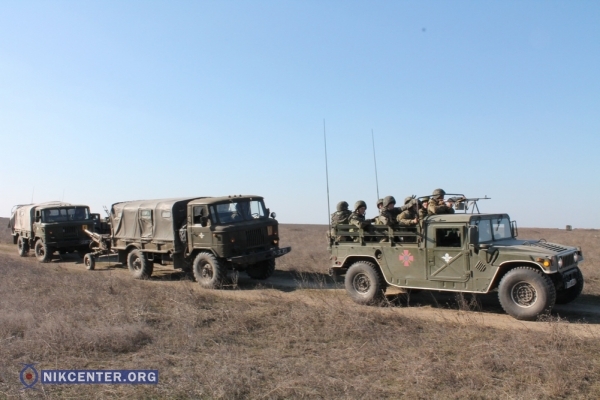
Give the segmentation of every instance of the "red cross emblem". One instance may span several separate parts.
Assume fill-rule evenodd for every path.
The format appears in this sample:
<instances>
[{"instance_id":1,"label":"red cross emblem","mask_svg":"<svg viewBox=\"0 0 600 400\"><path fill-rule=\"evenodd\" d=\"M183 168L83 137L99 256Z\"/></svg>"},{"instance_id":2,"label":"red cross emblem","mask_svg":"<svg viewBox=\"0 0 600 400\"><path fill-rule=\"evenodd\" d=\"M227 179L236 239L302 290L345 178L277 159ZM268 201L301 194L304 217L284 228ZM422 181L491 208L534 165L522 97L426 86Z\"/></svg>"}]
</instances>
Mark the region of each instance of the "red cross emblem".
<instances>
[{"instance_id":1,"label":"red cross emblem","mask_svg":"<svg viewBox=\"0 0 600 400\"><path fill-rule=\"evenodd\" d=\"M414 261L414 258L408 250L404 250L404 252L403 253L399 255L399 259L401 263L402 262L405 267L409 267L411 262Z\"/></svg>"}]
</instances>

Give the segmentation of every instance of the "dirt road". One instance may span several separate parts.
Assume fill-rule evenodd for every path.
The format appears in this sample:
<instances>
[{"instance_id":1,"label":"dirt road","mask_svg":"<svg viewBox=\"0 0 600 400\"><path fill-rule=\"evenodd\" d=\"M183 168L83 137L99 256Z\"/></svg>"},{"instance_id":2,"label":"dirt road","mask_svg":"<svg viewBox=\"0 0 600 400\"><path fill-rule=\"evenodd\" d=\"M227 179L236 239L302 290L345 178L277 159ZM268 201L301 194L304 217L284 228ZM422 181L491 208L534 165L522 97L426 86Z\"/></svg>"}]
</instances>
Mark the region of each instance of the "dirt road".
<instances>
[{"instance_id":1,"label":"dirt road","mask_svg":"<svg viewBox=\"0 0 600 400\"><path fill-rule=\"evenodd\" d=\"M382 313L397 313L413 318L441 321L447 321L506 329L515 329L534 332L550 332L557 329L565 330L577 337L600 338L600 297L584 294L570 305L555 305L550 322L532 322L518 321L504 313L498 301L496 293L475 296L469 295L462 296L450 293L424 291L417 294L407 294L395 289L388 289L389 307L373 307L371 311ZM243 273L231 275L231 281L224 290L213 291L214 295L243 300L255 298L267 297L276 301L301 301L307 303L326 306L330 302L347 302L350 306L354 306L345 292L343 278L336 281L324 274L283 271L276 271L272 277L265 281L252 280ZM56 271L67 271L71 273L104 274L130 278L128 269L110 258L97 262L95 271L87 271L79 257L73 254L67 254L59 258L57 255L51 263L43 264L44 268ZM179 285L184 289L203 290L190 277L167 266L157 266L148 284L165 285ZM17 255L15 245L0 244L0 258L18 267L40 265L33 256L22 258Z\"/></svg>"}]
</instances>

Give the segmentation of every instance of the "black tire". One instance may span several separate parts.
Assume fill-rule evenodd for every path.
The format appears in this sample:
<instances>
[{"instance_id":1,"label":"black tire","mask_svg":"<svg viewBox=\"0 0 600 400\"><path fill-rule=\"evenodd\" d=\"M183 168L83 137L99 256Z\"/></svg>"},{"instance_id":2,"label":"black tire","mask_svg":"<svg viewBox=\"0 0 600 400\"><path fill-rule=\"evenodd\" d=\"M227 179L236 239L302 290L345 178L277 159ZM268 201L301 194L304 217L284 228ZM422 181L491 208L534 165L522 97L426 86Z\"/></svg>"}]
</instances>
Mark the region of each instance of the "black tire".
<instances>
[{"instance_id":1,"label":"black tire","mask_svg":"<svg viewBox=\"0 0 600 400\"><path fill-rule=\"evenodd\" d=\"M29 250L29 246L28 241L21 236L19 236L17 241L18 255L22 257L26 257L28 254Z\"/></svg>"},{"instance_id":2,"label":"black tire","mask_svg":"<svg viewBox=\"0 0 600 400\"><path fill-rule=\"evenodd\" d=\"M95 258L91 253L87 253L83 258L83 263L85 266L87 270L94 270L95 268Z\"/></svg>"},{"instance_id":3,"label":"black tire","mask_svg":"<svg viewBox=\"0 0 600 400\"><path fill-rule=\"evenodd\" d=\"M385 299L384 291L387 285L381 273L373 263L364 261L358 261L351 265L346 274L345 281L345 288L352 300L359 304L366 305L379 305Z\"/></svg>"},{"instance_id":4,"label":"black tire","mask_svg":"<svg viewBox=\"0 0 600 400\"><path fill-rule=\"evenodd\" d=\"M202 287L212 289L221 287L226 277L226 271L224 267L212 253L200 253L195 257L193 264L193 273L196 280Z\"/></svg>"},{"instance_id":5,"label":"black tire","mask_svg":"<svg viewBox=\"0 0 600 400\"><path fill-rule=\"evenodd\" d=\"M39 262L46 263L50 261L54 250L45 244L42 240L43 239L38 239L35 244L34 250L36 258L37 258Z\"/></svg>"},{"instance_id":6,"label":"black tire","mask_svg":"<svg viewBox=\"0 0 600 400\"><path fill-rule=\"evenodd\" d=\"M142 251L138 249L134 249L128 254L127 259L127 264L130 272L135 279L147 279L152 275L153 271L153 263L148 260L146 256Z\"/></svg>"},{"instance_id":7,"label":"black tire","mask_svg":"<svg viewBox=\"0 0 600 400\"><path fill-rule=\"evenodd\" d=\"M255 264L251 265L246 269L246 273L253 279L264 280L268 278L273 275L274 271L275 271L276 265L275 259L268 259Z\"/></svg>"},{"instance_id":8,"label":"black tire","mask_svg":"<svg viewBox=\"0 0 600 400\"><path fill-rule=\"evenodd\" d=\"M566 304L571 302L578 298L582 292L584 285L584 279L582 274L579 268L577 266L576 271L576 275L577 283L572 287L568 289L557 290L556 299L556 304Z\"/></svg>"},{"instance_id":9,"label":"black tire","mask_svg":"<svg viewBox=\"0 0 600 400\"><path fill-rule=\"evenodd\" d=\"M500 304L506 313L519 320L536 320L538 316L545 313L549 313L556 301L556 292L555 287L550 278L540 271L531 267L522 266L511 270L501 279L498 289L498 293Z\"/></svg>"}]
</instances>

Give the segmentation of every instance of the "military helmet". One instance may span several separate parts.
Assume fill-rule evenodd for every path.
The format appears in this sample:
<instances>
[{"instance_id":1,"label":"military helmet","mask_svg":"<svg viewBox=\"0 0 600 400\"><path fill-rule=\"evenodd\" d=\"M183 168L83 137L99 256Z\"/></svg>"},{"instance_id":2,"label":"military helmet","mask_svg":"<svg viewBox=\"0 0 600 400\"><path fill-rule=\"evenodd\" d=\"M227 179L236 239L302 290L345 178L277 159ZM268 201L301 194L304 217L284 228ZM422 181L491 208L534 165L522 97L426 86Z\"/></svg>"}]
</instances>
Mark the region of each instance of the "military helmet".
<instances>
[{"instance_id":1,"label":"military helmet","mask_svg":"<svg viewBox=\"0 0 600 400\"><path fill-rule=\"evenodd\" d=\"M383 205L383 199L378 199L377 204L377 206L378 208Z\"/></svg>"},{"instance_id":2,"label":"military helmet","mask_svg":"<svg viewBox=\"0 0 600 400\"><path fill-rule=\"evenodd\" d=\"M445 196L446 192L442 189L438 188L433 191L432 196L433 198L437 199L441 197Z\"/></svg>"},{"instance_id":3,"label":"military helmet","mask_svg":"<svg viewBox=\"0 0 600 400\"><path fill-rule=\"evenodd\" d=\"M356 202L354 206L354 210L356 211L360 208L363 207L367 208L367 205L365 201L361 200L360 200Z\"/></svg>"},{"instance_id":4,"label":"military helmet","mask_svg":"<svg viewBox=\"0 0 600 400\"><path fill-rule=\"evenodd\" d=\"M386 207L390 204L396 204L395 198L392 196L386 196L383 200L383 207L384 207L388 208Z\"/></svg>"},{"instance_id":5,"label":"military helmet","mask_svg":"<svg viewBox=\"0 0 600 400\"><path fill-rule=\"evenodd\" d=\"M348 206L349 206L347 202L346 201L342 201L337 204L336 209L338 211L344 211L348 210Z\"/></svg>"},{"instance_id":6,"label":"military helmet","mask_svg":"<svg viewBox=\"0 0 600 400\"><path fill-rule=\"evenodd\" d=\"M411 196L409 196L404 199L404 203L405 205L412 201L413 199L413 197Z\"/></svg>"},{"instance_id":7,"label":"military helmet","mask_svg":"<svg viewBox=\"0 0 600 400\"><path fill-rule=\"evenodd\" d=\"M423 203L429 202L429 199L431 199L427 196L422 198L419 200Z\"/></svg>"}]
</instances>

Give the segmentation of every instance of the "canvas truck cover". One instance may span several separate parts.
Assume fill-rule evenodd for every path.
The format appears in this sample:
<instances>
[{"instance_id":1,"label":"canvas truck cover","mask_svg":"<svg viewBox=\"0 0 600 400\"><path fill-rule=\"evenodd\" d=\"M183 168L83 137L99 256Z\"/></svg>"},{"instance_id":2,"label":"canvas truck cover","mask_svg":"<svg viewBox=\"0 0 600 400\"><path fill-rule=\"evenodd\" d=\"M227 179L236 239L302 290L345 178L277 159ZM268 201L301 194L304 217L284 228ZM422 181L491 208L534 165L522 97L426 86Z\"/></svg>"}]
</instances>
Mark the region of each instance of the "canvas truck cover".
<instances>
[{"instance_id":1,"label":"canvas truck cover","mask_svg":"<svg viewBox=\"0 0 600 400\"><path fill-rule=\"evenodd\" d=\"M54 202L49 202L17 206L11 216L10 222L10 226L13 232L16 230L26 230L30 231L32 229L32 225L35 220L35 210L45 208L52 207L56 207L71 206L71 204L57 201L52 201Z\"/></svg>"},{"instance_id":2,"label":"canvas truck cover","mask_svg":"<svg viewBox=\"0 0 600 400\"><path fill-rule=\"evenodd\" d=\"M113 237L119 239L146 239L156 241L174 241L176 250L180 249L181 242L177 232L187 220L186 217L187 213L186 206L191 200L198 199L198 196L193 198L181 198L150 200L142 200L116 203L112 205L110 217L113 229Z\"/></svg>"}]
</instances>

